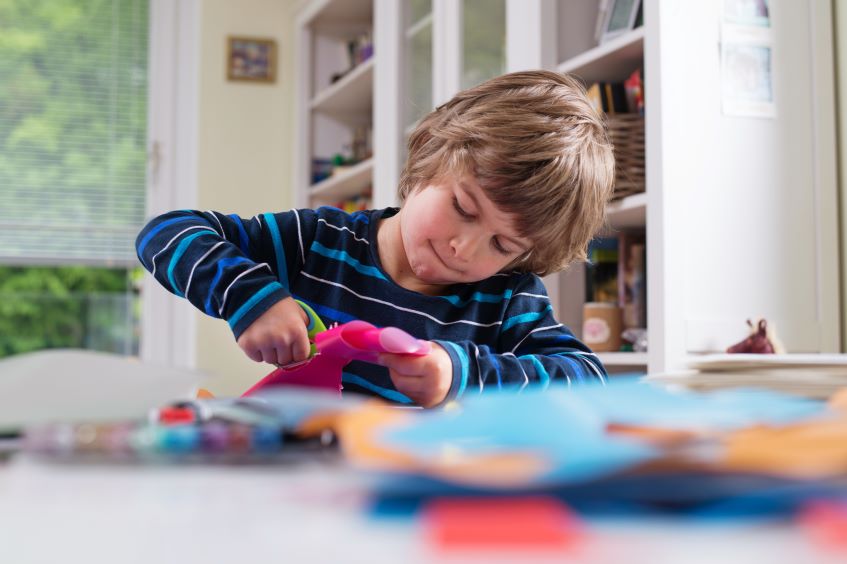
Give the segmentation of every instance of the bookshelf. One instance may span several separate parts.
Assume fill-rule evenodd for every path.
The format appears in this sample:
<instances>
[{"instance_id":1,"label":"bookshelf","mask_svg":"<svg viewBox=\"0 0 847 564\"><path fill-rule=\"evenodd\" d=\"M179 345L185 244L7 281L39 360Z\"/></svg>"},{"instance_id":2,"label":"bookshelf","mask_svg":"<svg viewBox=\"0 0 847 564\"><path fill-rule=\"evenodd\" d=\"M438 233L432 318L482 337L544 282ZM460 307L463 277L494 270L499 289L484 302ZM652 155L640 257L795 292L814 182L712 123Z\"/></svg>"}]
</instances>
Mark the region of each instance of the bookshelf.
<instances>
[{"instance_id":1,"label":"bookshelf","mask_svg":"<svg viewBox=\"0 0 847 564\"><path fill-rule=\"evenodd\" d=\"M746 317L764 316L775 323L789 352L836 352L840 350L837 166L834 127L832 9L829 3L773 2L773 90L777 116L767 119L724 115L721 103L721 2L670 2L643 0L643 25L598 46L594 33L600 0L489 0L506 3L506 71L540 68L572 73L588 83L621 81L637 68L644 69L646 190L614 200L607 209L608 233L644 232L646 239L648 353L600 353L605 364L617 373L634 369L662 372L684 368L691 355L720 351L746 335ZM309 206L360 194L372 184L374 207L393 205L410 126L436 104L444 102L461 88L465 50L463 21L478 21L464 16L462 0L310 0L298 19L296 170L296 206ZM582 323L586 273L577 265L545 280L559 319L578 333ZM310 160L350 144L353 128L372 125L374 155L329 178L312 182ZM375 55L333 83L328 78L344 66L343 40L364 30L372 32Z\"/></svg>"},{"instance_id":2,"label":"bookshelf","mask_svg":"<svg viewBox=\"0 0 847 564\"><path fill-rule=\"evenodd\" d=\"M354 196L363 192L372 181L373 169L373 158L368 159L311 186L309 190L309 196L314 201L343 200Z\"/></svg>"},{"instance_id":3,"label":"bookshelf","mask_svg":"<svg viewBox=\"0 0 847 564\"><path fill-rule=\"evenodd\" d=\"M558 73L572 73L580 77L588 84L605 80L611 77L624 76L643 65L645 28L642 26L627 33L564 61L557 66Z\"/></svg>"},{"instance_id":4,"label":"bookshelf","mask_svg":"<svg viewBox=\"0 0 847 564\"><path fill-rule=\"evenodd\" d=\"M645 193L634 194L612 202L607 207L607 219L611 228L615 230L622 230L646 227L647 194Z\"/></svg>"},{"instance_id":5,"label":"bookshelf","mask_svg":"<svg viewBox=\"0 0 847 564\"><path fill-rule=\"evenodd\" d=\"M339 116L351 115L355 117L369 112L372 107L374 56L360 64L342 78L320 92L311 100L310 109L314 112L322 112Z\"/></svg>"},{"instance_id":6,"label":"bookshelf","mask_svg":"<svg viewBox=\"0 0 847 564\"><path fill-rule=\"evenodd\" d=\"M295 171L295 205L299 207L315 207L328 204L333 205L351 198L370 198L374 172L373 129L374 88L376 63L374 33L374 0L315 0L306 4L297 20L296 28L298 49L297 68L298 83L297 102L297 157Z\"/></svg>"},{"instance_id":7,"label":"bookshelf","mask_svg":"<svg viewBox=\"0 0 847 564\"><path fill-rule=\"evenodd\" d=\"M587 86L596 83L608 83L622 81L634 71L644 67L644 50L646 27L640 26L600 45L593 33L597 19L599 3L593 0L557 0L556 5L555 71L575 75ZM558 318L582 338L583 310L587 286L585 265L576 265L558 277ZM605 237L614 237L622 233L644 233L647 227L648 187L645 191L629 195L614 200L607 206L607 227L601 235ZM601 352L600 357L610 371L646 371L648 364L648 352ZM650 277L646 272L648 285Z\"/></svg>"}]
</instances>

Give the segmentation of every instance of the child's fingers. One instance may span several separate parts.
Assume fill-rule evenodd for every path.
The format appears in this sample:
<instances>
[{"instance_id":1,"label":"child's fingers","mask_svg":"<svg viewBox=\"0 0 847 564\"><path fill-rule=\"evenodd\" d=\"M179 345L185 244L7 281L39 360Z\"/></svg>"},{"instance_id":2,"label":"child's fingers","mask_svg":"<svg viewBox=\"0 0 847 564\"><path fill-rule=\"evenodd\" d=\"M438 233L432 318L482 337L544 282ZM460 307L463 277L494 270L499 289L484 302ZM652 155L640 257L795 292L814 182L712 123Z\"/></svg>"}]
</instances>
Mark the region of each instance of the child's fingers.
<instances>
[{"instance_id":1,"label":"child's fingers","mask_svg":"<svg viewBox=\"0 0 847 564\"><path fill-rule=\"evenodd\" d=\"M278 362L278 350L270 346L267 347L263 347L260 352L262 359L261 361L266 363L275 364Z\"/></svg>"},{"instance_id":2,"label":"child's fingers","mask_svg":"<svg viewBox=\"0 0 847 564\"><path fill-rule=\"evenodd\" d=\"M311 346L308 337L304 336L296 339L291 349L292 353L292 361L299 361L306 360L309 356L311 352Z\"/></svg>"},{"instance_id":3,"label":"child's fingers","mask_svg":"<svg viewBox=\"0 0 847 564\"><path fill-rule=\"evenodd\" d=\"M426 390L427 386L424 380L421 376L407 376L396 373L391 373L391 378L397 390L414 399L420 394Z\"/></svg>"},{"instance_id":4,"label":"child's fingers","mask_svg":"<svg viewBox=\"0 0 847 564\"><path fill-rule=\"evenodd\" d=\"M246 355L252 360L256 362L262 362L262 353L258 349L250 348L242 348Z\"/></svg>"},{"instance_id":5,"label":"child's fingers","mask_svg":"<svg viewBox=\"0 0 847 564\"><path fill-rule=\"evenodd\" d=\"M428 360L426 356L419 357L399 354L384 353L379 356L378 363L402 375L411 376L419 376L426 373L428 368Z\"/></svg>"}]
</instances>

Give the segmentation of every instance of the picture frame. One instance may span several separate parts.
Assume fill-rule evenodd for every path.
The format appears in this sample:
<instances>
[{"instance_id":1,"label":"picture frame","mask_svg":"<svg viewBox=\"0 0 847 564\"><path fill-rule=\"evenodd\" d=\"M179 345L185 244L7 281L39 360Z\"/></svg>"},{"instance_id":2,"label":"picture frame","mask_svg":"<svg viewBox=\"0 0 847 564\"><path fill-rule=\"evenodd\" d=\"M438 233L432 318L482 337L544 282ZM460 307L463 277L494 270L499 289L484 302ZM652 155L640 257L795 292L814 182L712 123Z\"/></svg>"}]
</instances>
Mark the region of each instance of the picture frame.
<instances>
[{"instance_id":1,"label":"picture frame","mask_svg":"<svg viewBox=\"0 0 847 564\"><path fill-rule=\"evenodd\" d=\"M227 41L226 73L228 81L237 81L270 84L276 82L277 55L276 43L274 39L237 36L228 36Z\"/></svg>"},{"instance_id":2,"label":"picture frame","mask_svg":"<svg viewBox=\"0 0 847 564\"><path fill-rule=\"evenodd\" d=\"M629 31L635 28L641 11L642 0L606 0L604 4L605 12L601 30L600 44L604 43Z\"/></svg>"}]
</instances>

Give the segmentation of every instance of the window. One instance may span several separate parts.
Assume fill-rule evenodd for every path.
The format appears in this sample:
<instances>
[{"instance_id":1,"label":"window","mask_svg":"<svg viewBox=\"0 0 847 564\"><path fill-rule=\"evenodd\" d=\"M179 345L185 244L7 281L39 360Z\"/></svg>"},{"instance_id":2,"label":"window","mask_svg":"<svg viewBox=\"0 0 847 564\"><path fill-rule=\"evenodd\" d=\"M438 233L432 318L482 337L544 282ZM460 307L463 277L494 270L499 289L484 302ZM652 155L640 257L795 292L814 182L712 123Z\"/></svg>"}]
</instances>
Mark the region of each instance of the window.
<instances>
[{"instance_id":1,"label":"window","mask_svg":"<svg viewBox=\"0 0 847 564\"><path fill-rule=\"evenodd\" d=\"M133 242L144 220L146 193L147 80L149 0L7 0L0 8L0 257L0 356L55 346L83 347L135 355L138 348L138 274Z\"/></svg>"}]
</instances>

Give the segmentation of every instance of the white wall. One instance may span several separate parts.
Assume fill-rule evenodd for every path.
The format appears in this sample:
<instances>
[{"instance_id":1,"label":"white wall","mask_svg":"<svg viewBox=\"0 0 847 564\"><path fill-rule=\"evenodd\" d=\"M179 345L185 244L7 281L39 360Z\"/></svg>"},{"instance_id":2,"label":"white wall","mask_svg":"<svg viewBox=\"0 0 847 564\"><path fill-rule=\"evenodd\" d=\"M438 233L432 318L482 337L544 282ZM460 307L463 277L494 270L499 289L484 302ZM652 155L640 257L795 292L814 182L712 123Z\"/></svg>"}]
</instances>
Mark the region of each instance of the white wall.
<instances>
[{"instance_id":1,"label":"white wall","mask_svg":"<svg viewBox=\"0 0 847 564\"><path fill-rule=\"evenodd\" d=\"M651 329L665 332L666 358L651 360L651 367L675 367L682 359L672 357L684 351L718 351L745 336L745 317L763 316L775 323L789 352L833 351L839 349L835 166L831 21L827 2L770 1L774 38L773 85L777 116L772 119L727 116L721 111L720 22L720 2L679 2L648 0L645 21L659 22L659 35L649 34L646 43L647 61L660 63L646 69L648 115L654 116L648 127L648 147L661 147L658 163L648 151L648 186L659 204L648 210L648 238L652 256L651 276L663 300L651 300Z\"/></svg>"},{"instance_id":2,"label":"white wall","mask_svg":"<svg viewBox=\"0 0 847 564\"><path fill-rule=\"evenodd\" d=\"M845 174L847 174L847 5L833 0L834 17L835 55L836 60L838 123L838 142L840 213L841 231L840 235L841 251L841 292L842 302L841 321L842 351L847 351L847 332L844 325L847 320L847 300L844 299L847 294L847 231L844 227L844 221L847 216L847 192L845 188Z\"/></svg>"},{"instance_id":3,"label":"white wall","mask_svg":"<svg viewBox=\"0 0 847 564\"><path fill-rule=\"evenodd\" d=\"M203 0L201 9L197 180L199 209L209 209L251 217L258 213L287 209L293 205L290 173L293 161L294 53L294 17L302 2L297 0ZM207 387L217 394L238 394L272 369L269 365L251 362L239 349L227 324L197 312L197 367L213 376ZM228 35L256 36L276 39L278 51L277 81L271 85L226 81L226 39Z\"/></svg>"}]
</instances>

